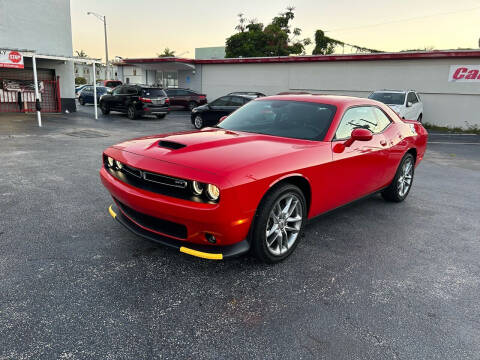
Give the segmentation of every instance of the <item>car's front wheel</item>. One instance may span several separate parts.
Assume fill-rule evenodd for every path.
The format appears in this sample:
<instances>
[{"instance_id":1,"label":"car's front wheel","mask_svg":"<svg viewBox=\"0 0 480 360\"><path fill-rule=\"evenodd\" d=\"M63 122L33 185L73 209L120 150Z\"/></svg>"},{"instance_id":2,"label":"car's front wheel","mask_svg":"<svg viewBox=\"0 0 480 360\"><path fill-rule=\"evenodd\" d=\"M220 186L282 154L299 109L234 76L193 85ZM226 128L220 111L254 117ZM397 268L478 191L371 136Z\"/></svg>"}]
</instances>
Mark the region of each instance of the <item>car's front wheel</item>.
<instances>
[{"instance_id":1,"label":"car's front wheel","mask_svg":"<svg viewBox=\"0 0 480 360\"><path fill-rule=\"evenodd\" d=\"M100 108L102 112L103 115L108 115L110 113L110 109L108 105L107 104L102 102L101 104L100 102Z\"/></svg>"},{"instance_id":2,"label":"car's front wheel","mask_svg":"<svg viewBox=\"0 0 480 360\"><path fill-rule=\"evenodd\" d=\"M306 200L301 190L296 186L289 184L285 184L280 186L268 193L262 201L259 207L254 221L250 240L254 254L261 260L267 263L275 263L283 260L289 256L295 249L298 244L306 222L307 213L306 206Z\"/></svg>"},{"instance_id":3,"label":"car's front wheel","mask_svg":"<svg viewBox=\"0 0 480 360\"><path fill-rule=\"evenodd\" d=\"M200 116L202 115L196 115L194 119L194 120L193 124L196 129L202 129L204 126L204 122L202 117Z\"/></svg>"},{"instance_id":4,"label":"car's front wheel","mask_svg":"<svg viewBox=\"0 0 480 360\"><path fill-rule=\"evenodd\" d=\"M394 178L391 184L382 193L383 198L388 201L399 202L403 201L408 195L413 183L414 172L415 168L415 161L414 157L411 153L407 153L403 158L398 168Z\"/></svg>"},{"instance_id":5,"label":"car's front wheel","mask_svg":"<svg viewBox=\"0 0 480 360\"><path fill-rule=\"evenodd\" d=\"M84 106L85 104L85 100L81 97L80 96L78 100L80 105Z\"/></svg>"}]
</instances>

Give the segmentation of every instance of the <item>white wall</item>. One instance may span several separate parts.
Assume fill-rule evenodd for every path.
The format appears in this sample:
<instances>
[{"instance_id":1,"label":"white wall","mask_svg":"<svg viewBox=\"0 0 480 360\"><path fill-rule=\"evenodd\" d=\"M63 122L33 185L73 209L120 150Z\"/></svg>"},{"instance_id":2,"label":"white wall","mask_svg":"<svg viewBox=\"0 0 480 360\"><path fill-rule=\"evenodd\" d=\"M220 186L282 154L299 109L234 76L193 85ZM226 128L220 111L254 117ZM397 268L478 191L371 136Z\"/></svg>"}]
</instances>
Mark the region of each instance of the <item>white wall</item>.
<instances>
[{"instance_id":1,"label":"white wall","mask_svg":"<svg viewBox=\"0 0 480 360\"><path fill-rule=\"evenodd\" d=\"M72 39L70 9L70 0L0 0L0 48L33 50L40 54L48 55L67 56L72 56Z\"/></svg>"},{"instance_id":2,"label":"white wall","mask_svg":"<svg viewBox=\"0 0 480 360\"><path fill-rule=\"evenodd\" d=\"M447 58L449 59L386 60L372 61L343 61L300 63L256 64L203 64L202 69L202 92L206 93L210 100L229 92L242 90L259 91L271 95L284 91L299 91L304 90L319 93L347 95L366 97L371 91L379 89L414 89L420 92L425 106L423 121L438 125L457 126L480 125L480 84L447 82L450 65L463 64L480 64L480 58L468 59Z\"/></svg>"}]
</instances>

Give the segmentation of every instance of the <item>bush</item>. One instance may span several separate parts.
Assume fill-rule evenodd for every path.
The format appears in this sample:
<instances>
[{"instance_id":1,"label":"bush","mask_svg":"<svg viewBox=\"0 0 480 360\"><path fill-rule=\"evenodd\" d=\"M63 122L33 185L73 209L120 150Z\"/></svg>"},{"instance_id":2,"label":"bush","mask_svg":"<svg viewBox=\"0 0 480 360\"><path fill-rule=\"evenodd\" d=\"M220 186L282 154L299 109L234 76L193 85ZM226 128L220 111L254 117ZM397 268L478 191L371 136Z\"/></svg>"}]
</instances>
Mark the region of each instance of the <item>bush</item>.
<instances>
[{"instance_id":1,"label":"bush","mask_svg":"<svg viewBox=\"0 0 480 360\"><path fill-rule=\"evenodd\" d=\"M83 85L87 83L86 79L83 77L76 77L75 80L75 84L78 85Z\"/></svg>"}]
</instances>

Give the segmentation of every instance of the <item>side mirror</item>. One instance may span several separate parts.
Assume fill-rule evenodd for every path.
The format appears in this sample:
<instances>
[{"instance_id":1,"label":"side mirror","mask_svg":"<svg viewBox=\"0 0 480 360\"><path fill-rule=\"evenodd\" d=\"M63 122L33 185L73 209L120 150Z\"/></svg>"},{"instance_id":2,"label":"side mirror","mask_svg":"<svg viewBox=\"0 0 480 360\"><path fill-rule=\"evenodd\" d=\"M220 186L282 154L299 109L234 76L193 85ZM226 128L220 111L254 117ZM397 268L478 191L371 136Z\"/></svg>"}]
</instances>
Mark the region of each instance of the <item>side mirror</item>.
<instances>
[{"instance_id":1,"label":"side mirror","mask_svg":"<svg viewBox=\"0 0 480 360\"><path fill-rule=\"evenodd\" d=\"M112 88L108 88L106 92L109 94L112 94L113 93L113 89Z\"/></svg>"},{"instance_id":2,"label":"side mirror","mask_svg":"<svg viewBox=\"0 0 480 360\"><path fill-rule=\"evenodd\" d=\"M413 105L413 103L411 102L407 102L407 107L412 107Z\"/></svg>"},{"instance_id":3,"label":"side mirror","mask_svg":"<svg viewBox=\"0 0 480 360\"><path fill-rule=\"evenodd\" d=\"M372 139L373 135L371 131L367 129L361 128L357 128L352 131L351 136L348 140L345 141L343 145L347 147L351 146L355 141L368 141Z\"/></svg>"},{"instance_id":4,"label":"side mirror","mask_svg":"<svg viewBox=\"0 0 480 360\"><path fill-rule=\"evenodd\" d=\"M219 121L219 123L226 119L228 117L226 116L222 116Z\"/></svg>"}]
</instances>

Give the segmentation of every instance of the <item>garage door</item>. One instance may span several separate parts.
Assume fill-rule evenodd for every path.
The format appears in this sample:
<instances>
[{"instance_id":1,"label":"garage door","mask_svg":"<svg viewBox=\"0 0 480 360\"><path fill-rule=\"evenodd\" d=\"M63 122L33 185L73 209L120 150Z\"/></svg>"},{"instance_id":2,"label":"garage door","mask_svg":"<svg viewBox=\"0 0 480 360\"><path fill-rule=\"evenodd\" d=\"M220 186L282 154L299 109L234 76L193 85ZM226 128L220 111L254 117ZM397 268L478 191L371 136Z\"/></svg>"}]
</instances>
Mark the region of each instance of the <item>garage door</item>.
<instances>
[{"instance_id":1,"label":"garage door","mask_svg":"<svg viewBox=\"0 0 480 360\"><path fill-rule=\"evenodd\" d=\"M33 70L28 69L0 69L0 112L35 112L35 97L33 77ZM38 69L37 72L41 105L43 112L59 112L61 107L60 104L59 81L55 78L55 74L54 70L46 69Z\"/></svg>"}]
</instances>

